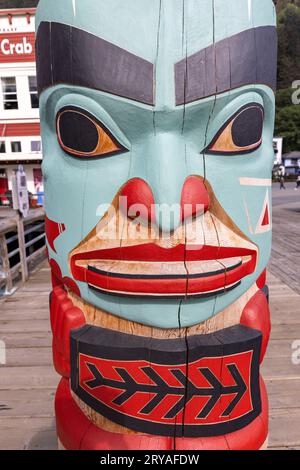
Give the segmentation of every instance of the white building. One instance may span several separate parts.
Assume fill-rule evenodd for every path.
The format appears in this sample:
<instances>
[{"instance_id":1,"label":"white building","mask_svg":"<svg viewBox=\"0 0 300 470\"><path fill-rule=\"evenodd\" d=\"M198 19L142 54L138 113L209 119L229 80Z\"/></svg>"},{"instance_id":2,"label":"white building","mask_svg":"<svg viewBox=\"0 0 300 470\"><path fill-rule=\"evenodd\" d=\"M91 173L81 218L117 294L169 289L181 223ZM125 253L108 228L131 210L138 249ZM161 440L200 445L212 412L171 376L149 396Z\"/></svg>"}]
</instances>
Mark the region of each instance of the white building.
<instances>
[{"instance_id":1,"label":"white building","mask_svg":"<svg viewBox=\"0 0 300 470\"><path fill-rule=\"evenodd\" d=\"M275 157L275 161L274 164L277 165L282 165L283 147L283 138L279 137L274 137L273 141L273 145Z\"/></svg>"},{"instance_id":2,"label":"white building","mask_svg":"<svg viewBox=\"0 0 300 470\"><path fill-rule=\"evenodd\" d=\"M0 204L7 204L8 199L4 196L11 188L11 181L12 175L20 163L24 166L27 177L29 191L34 194L43 190L42 183L41 162L42 158L37 88L36 79L35 48L35 8L25 8L23 9L14 9L0 10Z\"/></svg>"}]
</instances>

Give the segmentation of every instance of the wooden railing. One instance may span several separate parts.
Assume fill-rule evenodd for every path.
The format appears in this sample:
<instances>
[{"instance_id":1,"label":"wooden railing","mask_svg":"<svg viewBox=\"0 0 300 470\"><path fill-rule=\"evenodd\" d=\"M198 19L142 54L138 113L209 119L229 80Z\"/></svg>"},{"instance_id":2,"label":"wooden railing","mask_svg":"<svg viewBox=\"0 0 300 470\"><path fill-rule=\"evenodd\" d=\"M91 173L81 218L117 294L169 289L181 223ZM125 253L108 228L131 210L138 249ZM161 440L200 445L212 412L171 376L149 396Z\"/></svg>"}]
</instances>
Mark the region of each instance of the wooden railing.
<instances>
[{"instance_id":1,"label":"wooden railing","mask_svg":"<svg viewBox=\"0 0 300 470\"><path fill-rule=\"evenodd\" d=\"M17 211L9 211L8 215L4 218L0 218L0 295L7 295L11 294L19 283L24 283L28 278L29 274L37 265L41 260L45 259L46 253L45 222L45 214L43 209L31 210L27 218L22 219Z\"/></svg>"}]
</instances>

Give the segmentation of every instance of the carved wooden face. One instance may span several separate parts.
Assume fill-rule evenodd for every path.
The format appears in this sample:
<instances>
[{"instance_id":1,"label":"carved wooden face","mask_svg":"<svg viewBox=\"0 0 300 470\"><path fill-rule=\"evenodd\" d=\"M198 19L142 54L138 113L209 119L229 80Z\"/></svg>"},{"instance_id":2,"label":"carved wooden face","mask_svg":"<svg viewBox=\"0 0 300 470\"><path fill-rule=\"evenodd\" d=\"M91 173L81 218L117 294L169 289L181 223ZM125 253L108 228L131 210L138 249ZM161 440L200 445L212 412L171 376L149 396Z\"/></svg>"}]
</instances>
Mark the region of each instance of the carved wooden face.
<instances>
[{"instance_id":1,"label":"carved wooden face","mask_svg":"<svg viewBox=\"0 0 300 470\"><path fill-rule=\"evenodd\" d=\"M273 163L272 137L274 116L274 92L276 81L276 37L273 1L244 1L216 2L213 9L210 0L188 1L183 22L182 1L161 2L106 0L71 1L59 12L42 0L38 22L37 51L44 153L44 166L49 254L56 272L72 290L97 307L127 319L160 327L178 327L178 312L180 308L182 326L189 326L205 320L223 310L245 293L255 282L267 265L271 247L271 171Z\"/></svg>"}]
</instances>

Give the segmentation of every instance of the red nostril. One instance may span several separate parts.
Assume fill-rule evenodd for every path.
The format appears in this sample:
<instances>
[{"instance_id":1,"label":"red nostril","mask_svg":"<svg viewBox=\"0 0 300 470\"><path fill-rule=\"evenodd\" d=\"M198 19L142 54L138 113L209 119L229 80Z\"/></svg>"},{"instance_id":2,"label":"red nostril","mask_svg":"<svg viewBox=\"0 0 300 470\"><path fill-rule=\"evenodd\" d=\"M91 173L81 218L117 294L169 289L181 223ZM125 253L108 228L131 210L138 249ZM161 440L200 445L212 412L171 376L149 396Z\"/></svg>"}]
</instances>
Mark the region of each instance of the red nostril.
<instances>
[{"instance_id":1,"label":"red nostril","mask_svg":"<svg viewBox=\"0 0 300 470\"><path fill-rule=\"evenodd\" d=\"M151 222L155 222L155 203L153 194L151 189L147 183L143 180L139 178L134 178L126 183L123 188L120 195L121 198L120 203L121 209L126 213L127 217L133 220L138 217Z\"/></svg>"},{"instance_id":2,"label":"red nostril","mask_svg":"<svg viewBox=\"0 0 300 470\"><path fill-rule=\"evenodd\" d=\"M197 215L203 214L208 211L210 202L209 199L209 195L206 187L202 178L198 176L191 176L186 179L182 191L181 199L182 221L186 220L187 218L194 217Z\"/></svg>"}]
</instances>

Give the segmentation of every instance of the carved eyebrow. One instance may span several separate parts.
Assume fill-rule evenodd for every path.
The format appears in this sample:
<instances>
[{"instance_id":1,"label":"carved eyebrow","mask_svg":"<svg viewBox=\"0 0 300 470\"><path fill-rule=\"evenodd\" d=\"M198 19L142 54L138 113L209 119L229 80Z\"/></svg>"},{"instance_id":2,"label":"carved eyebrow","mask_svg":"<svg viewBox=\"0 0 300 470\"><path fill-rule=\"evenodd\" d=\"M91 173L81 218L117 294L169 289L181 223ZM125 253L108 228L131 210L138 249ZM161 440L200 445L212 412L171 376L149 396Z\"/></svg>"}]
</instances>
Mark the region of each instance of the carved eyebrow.
<instances>
[{"instance_id":1,"label":"carved eyebrow","mask_svg":"<svg viewBox=\"0 0 300 470\"><path fill-rule=\"evenodd\" d=\"M216 43L182 60L175 65L176 106L186 104L217 94L251 84L264 84L275 90L277 78L277 35L276 28L272 26L264 26L246 30Z\"/></svg>"},{"instance_id":2,"label":"carved eyebrow","mask_svg":"<svg viewBox=\"0 0 300 470\"><path fill-rule=\"evenodd\" d=\"M154 65L147 61L119 47L83 30L65 24L53 22L41 22L37 34L36 44L39 93L51 86L62 83L86 87L106 92L149 105L154 105Z\"/></svg>"}]
</instances>

